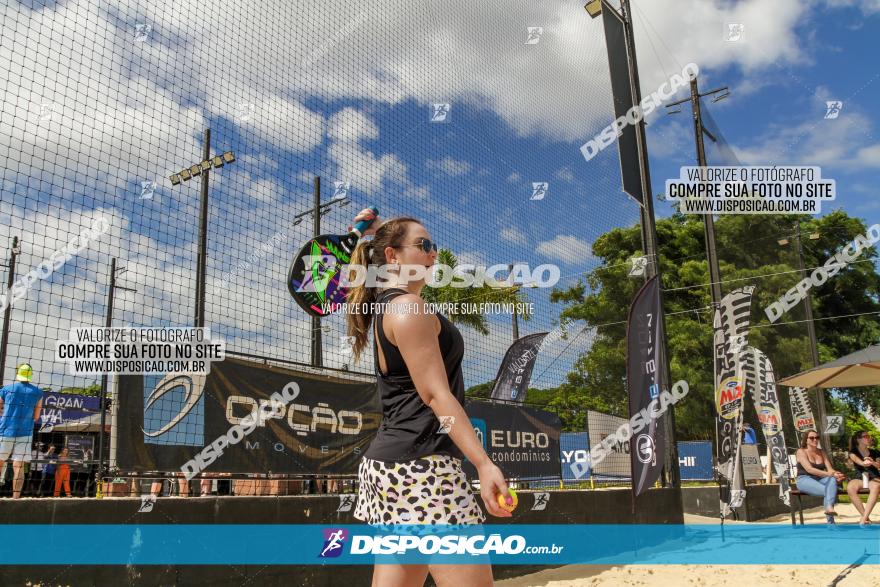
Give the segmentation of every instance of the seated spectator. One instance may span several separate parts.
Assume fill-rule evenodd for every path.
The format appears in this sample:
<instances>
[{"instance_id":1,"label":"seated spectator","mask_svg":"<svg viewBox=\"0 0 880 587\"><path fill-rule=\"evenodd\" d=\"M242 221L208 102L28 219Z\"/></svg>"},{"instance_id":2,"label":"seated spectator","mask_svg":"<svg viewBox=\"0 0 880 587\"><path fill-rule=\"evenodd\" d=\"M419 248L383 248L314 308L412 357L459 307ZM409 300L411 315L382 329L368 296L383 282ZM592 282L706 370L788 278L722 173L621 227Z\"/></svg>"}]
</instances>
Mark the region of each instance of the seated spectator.
<instances>
[{"instance_id":1,"label":"seated spectator","mask_svg":"<svg viewBox=\"0 0 880 587\"><path fill-rule=\"evenodd\" d=\"M853 464L857 474L856 478L849 481L847 485L847 490L852 502L861 515L860 523L862 527L871 523L870 514L877 501L880 494L880 457L880 451L871 447L872 439L869 433L862 431L851 436L848 458ZM857 492L864 488L869 488L868 502L863 506Z\"/></svg>"},{"instance_id":2,"label":"seated spectator","mask_svg":"<svg viewBox=\"0 0 880 587\"><path fill-rule=\"evenodd\" d=\"M796 452L797 462L797 487L801 492L811 495L822 497L827 523L834 524L834 518L837 514L834 510L838 488L837 483L845 478L844 474L835 470L830 460L824 451L818 447L819 435L815 430L808 430L801 439L801 446Z\"/></svg>"}]
</instances>

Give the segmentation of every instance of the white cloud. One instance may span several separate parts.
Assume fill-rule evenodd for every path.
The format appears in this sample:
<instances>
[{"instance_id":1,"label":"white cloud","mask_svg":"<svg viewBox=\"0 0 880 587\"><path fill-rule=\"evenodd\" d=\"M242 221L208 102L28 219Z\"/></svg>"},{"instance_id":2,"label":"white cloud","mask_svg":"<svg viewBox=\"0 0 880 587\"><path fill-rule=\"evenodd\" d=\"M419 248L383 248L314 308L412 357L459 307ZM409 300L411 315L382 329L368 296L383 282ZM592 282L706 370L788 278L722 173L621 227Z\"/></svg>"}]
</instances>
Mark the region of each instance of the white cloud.
<instances>
[{"instance_id":1,"label":"white cloud","mask_svg":"<svg viewBox=\"0 0 880 587\"><path fill-rule=\"evenodd\" d=\"M518 229L510 227L506 227L501 230L500 237L503 241L511 243L524 245L528 243L528 241L524 234Z\"/></svg>"},{"instance_id":2,"label":"white cloud","mask_svg":"<svg viewBox=\"0 0 880 587\"><path fill-rule=\"evenodd\" d=\"M592 252L590 244L573 235L558 235L552 240L539 243L536 250L540 254L546 257L575 265L582 264L592 256Z\"/></svg>"},{"instance_id":3,"label":"white cloud","mask_svg":"<svg viewBox=\"0 0 880 587\"><path fill-rule=\"evenodd\" d=\"M571 169L567 167L562 167L554 172L554 178L569 183L574 181L575 177Z\"/></svg>"},{"instance_id":4,"label":"white cloud","mask_svg":"<svg viewBox=\"0 0 880 587\"><path fill-rule=\"evenodd\" d=\"M507 177L506 181L509 183L515 183L521 181L521 176L518 172L513 172Z\"/></svg>"},{"instance_id":5,"label":"white cloud","mask_svg":"<svg viewBox=\"0 0 880 587\"><path fill-rule=\"evenodd\" d=\"M450 176L460 176L469 173L472 167L467 161L461 160L457 160L449 156L446 156L441 159L436 161L428 160L425 164L427 168L437 170Z\"/></svg>"},{"instance_id":6,"label":"white cloud","mask_svg":"<svg viewBox=\"0 0 880 587\"><path fill-rule=\"evenodd\" d=\"M365 139L375 139L379 137L379 130L377 125L364 113L353 108L348 107L330 117L328 135L331 140L346 142L358 142Z\"/></svg>"}]
</instances>

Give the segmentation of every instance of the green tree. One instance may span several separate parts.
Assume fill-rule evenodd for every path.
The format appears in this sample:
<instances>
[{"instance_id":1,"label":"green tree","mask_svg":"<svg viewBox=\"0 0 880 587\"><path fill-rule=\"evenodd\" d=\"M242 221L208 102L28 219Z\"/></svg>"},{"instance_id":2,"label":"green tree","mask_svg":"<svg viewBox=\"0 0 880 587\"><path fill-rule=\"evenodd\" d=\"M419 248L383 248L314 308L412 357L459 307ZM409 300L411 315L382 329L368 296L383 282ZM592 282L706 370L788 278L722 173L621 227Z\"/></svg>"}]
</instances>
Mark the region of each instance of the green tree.
<instances>
[{"instance_id":1,"label":"green tree","mask_svg":"<svg viewBox=\"0 0 880 587\"><path fill-rule=\"evenodd\" d=\"M752 305L752 326L749 343L769 355L779 379L811 366L802 302L786 314L772 325L763 310L800 280L792 237L797 222L801 223L806 268L811 269L822 264L857 235L866 233L866 225L838 210L819 219L790 216L720 216L716 223L723 295L741 286L756 285ZM611 230L593 242L593 252L602 265L570 289L552 292L550 300L564 304L560 319L578 321L596 329L590 349L578 359L559 390L566 403L624 416L628 413L625 390L626 322L629 304L644 281L628 277L629 258L642 254L639 227L634 226ZM690 394L676 409L677 434L680 439L712 437L714 413L714 396L709 278L704 249L702 218L677 214L658 221L657 227L672 381L686 379ZM820 356L824 362L877 342L880 337L879 311L880 279L873 264L877 253L872 247L852 264L811 292ZM854 406L870 405L880 412L880 395L875 387L839 390L840 398ZM845 318L829 318L854 314L862 314ZM817 232L818 240L807 237ZM788 238L787 247L779 243Z\"/></svg>"},{"instance_id":2,"label":"green tree","mask_svg":"<svg viewBox=\"0 0 880 587\"><path fill-rule=\"evenodd\" d=\"M511 287L507 286L498 287L498 283L491 285L487 281L478 287L453 287L452 283L438 287L425 287L422 291L422 296L425 301L437 304L445 304L465 303L470 304L493 303L517 303L522 301L523 296L518 286ZM464 313L456 314L452 313L447 316L453 323L470 327L484 335L489 335L488 325L485 315L476 313ZM458 265L458 259L450 250L440 249L438 256L438 263L442 266L448 266L452 272ZM446 270L439 269L438 280L442 282ZM523 319L529 320L531 316L528 312L519 314Z\"/></svg>"}]
</instances>

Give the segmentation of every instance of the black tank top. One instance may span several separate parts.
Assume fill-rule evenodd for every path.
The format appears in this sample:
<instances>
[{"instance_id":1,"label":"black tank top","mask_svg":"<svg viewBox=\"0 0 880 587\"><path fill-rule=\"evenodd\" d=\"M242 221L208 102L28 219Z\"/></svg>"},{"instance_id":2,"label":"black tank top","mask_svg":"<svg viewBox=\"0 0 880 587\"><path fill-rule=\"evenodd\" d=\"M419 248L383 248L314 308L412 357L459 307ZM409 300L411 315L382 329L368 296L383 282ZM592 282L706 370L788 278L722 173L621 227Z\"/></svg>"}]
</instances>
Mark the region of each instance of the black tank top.
<instances>
[{"instance_id":1,"label":"black tank top","mask_svg":"<svg viewBox=\"0 0 880 587\"><path fill-rule=\"evenodd\" d=\"M876 466L867 467L853 462L854 467L859 474L867 473L870 475L877 475L880 471ZM876 461L880 459L880 451L873 448L869 448L869 454L868 456ZM860 459L862 460L865 458L857 451L852 453Z\"/></svg>"},{"instance_id":2,"label":"black tank top","mask_svg":"<svg viewBox=\"0 0 880 587\"><path fill-rule=\"evenodd\" d=\"M378 433L365 453L365 457L384 462L402 462L436 454L444 454L463 460L463 455L448 434L438 434L440 420L418 395L408 369L398 348L389 341L384 332L381 312L376 314L375 319L374 345L375 367L383 417ZM437 313L441 326L438 340L451 392L463 406L464 400L464 385L461 365L464 352L463 337L455 326L445 317ZM389 303L395 298L408 292L402 289L394 288L380 292L376 303ZM387 374L381 373L375 344L381 345L387 368Z\"/></svg>"},{"instance_id":3,"label":"black tank top","mask_svg":"<svg viewBox=\"0 0 880 587\"><path fill-rule=\"evenodd\" d=\"M797 463L797 476L808 476L819 481L822 477L808 473L799 460ZM818 469L824 471L826 470L826 466L824 462L820 463L816 463L810 460L807 454L807 458L810 462L813 468Z\"/></svg>"}]
</instances>

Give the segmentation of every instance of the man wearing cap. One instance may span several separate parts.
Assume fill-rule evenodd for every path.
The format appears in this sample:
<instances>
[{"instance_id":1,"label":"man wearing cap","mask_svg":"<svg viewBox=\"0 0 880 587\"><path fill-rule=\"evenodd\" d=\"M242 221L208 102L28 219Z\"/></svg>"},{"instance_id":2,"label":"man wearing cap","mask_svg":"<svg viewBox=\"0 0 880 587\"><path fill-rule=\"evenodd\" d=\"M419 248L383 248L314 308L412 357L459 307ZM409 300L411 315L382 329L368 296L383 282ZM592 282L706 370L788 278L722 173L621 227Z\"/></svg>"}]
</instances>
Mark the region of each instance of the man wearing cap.
<instances>
[{"instance_id":1,"label":"man wearing cap","mask_svg":"<svg viewBox=\"0 0 880 587\"><path fill-rule=\"evenodd\" d=\"M42 391L30 382L33 376L33 370L29 364L23 363L17 367L16 382L0 388L0 464L11 458L13 462L14 477L13 486L13 498L20 498L23 482L23 462L30 462L31 458L34 424L39 420L42 404Z\"/></svg>"}]
</instances>

